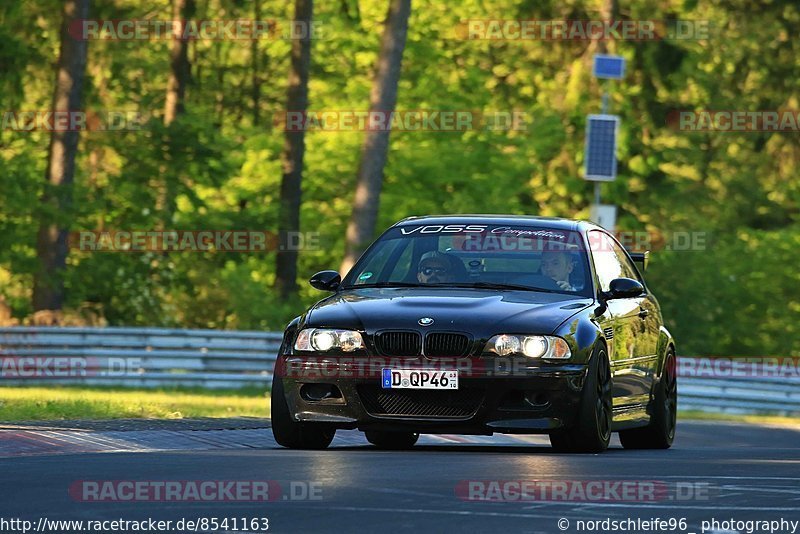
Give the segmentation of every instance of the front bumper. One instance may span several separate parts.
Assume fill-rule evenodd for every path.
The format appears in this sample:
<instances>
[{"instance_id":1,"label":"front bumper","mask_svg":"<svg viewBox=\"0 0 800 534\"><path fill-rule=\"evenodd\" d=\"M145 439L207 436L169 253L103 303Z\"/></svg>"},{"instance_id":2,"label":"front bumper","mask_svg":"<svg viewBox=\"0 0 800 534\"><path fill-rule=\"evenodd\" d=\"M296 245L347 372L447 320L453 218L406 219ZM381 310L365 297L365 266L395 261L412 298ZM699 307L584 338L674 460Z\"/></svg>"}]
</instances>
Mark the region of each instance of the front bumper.
<instances>
[{"instance_id":1,"label":"front bumper","mask_svg":"<svg viewBox=\"0 0 800 534\"><path fill-rule=\"evenodd\" d=\"M274 380L282 380L288 409L294 421L327 423L339 428L357 428L363 430L402 430L427 433L491 434L495 432L510 433L544 433L574 424L587 369L586 364L566 363L549 364L524 358L470 357L447 361L422 358L344 357L317 357L281 355L276 363ZM388 368L459 369L459 391L381 389L381 369ZM314 401L307 393L311 384L334 385L335 396Z\"/></svg>"}]
</instances>

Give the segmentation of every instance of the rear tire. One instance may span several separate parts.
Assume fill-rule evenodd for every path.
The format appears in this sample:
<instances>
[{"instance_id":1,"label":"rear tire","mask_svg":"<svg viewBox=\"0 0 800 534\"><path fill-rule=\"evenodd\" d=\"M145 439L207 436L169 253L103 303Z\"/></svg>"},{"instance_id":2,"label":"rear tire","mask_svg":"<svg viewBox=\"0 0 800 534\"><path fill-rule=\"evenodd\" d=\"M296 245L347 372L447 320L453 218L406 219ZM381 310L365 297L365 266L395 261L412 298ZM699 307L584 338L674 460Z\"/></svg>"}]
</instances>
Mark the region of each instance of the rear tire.
<instances>
[{"instance_id":1,"label":"rear tire","mask_svg":"<svg viewBox=\"0 0 800 534\"><path fill-rule=\"evenodd\" d=\"M273 435L277 443L282 446L293 449L325 449L330 445L335 435L335 429L321 423L302 423L293 421L291 417L284 393L283 380L276 377L273 381L271 396L271 423Z\"/></svg>"},{"instance_id":2,"label":"rear tire","mask_svg":"<svg viewBox=\"0 0 800 534\"><path fill-rule=\"evenodd\" d=\"M610 441L612 413L612 381L610 367L605 347L599 344L590 360L581 398L577 420L574 426L550 433L551 445L556 451L574 453L598 453L607 450Z\"/></svg>"},{"instance_id":3,"label":"rear tire","mask_svg":"<svg viewBox=\"0 0 800 534\"><path fill-rule=\"evenodd\" d=\"M669 347L664 363L664 367L661 378L656 386L653 401L653 411L651 415L650 423L646 427L631 429L619 432L620 441L625 449L669 449L674 441L677 417L677 371L676 360L673 348Z\"/></svg>"},{"instance_id":4,"label":"rear tire","mask_svg":"<svg viewBox=\"0 0 800 534\"><path fill-rule=\"evenodd\" d=\"M370 443L381 449L392 450L403 450L412 448L416 443L419 437L419 433L405 432L365 431L365 437Z\"/></svg>"}]
</instances>

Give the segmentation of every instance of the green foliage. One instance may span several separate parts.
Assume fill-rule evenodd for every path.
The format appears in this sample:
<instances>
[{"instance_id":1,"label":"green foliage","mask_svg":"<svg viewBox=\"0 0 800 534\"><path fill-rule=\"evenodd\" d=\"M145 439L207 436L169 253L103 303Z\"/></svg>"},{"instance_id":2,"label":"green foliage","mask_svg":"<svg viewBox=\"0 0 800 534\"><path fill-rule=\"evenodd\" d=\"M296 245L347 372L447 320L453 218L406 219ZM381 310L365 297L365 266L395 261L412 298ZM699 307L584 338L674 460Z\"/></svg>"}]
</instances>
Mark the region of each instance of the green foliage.
<instances>
[{"instance_id":1,"label":"green foliage","mask_svg":"<svg viewBox=\"0 0 800 534\"><path fill-rule=\"evenodd\" d=\"M675 337L681 354L743 355L748 356L800 356L800 272L794 267L800 247L800 227L794 226L779 231L741 230L734 235L724 234L708 243L706 251L672 251L656 254L648 273L649 285L659 297L668 327Z\"/></svg>"},{"instance_id":2,"label":"green foliage","mask_svg":"<svg viewBox=\"0 0 800 534\"><path fill-rule=\"evenodd\" d=\"M793 133L685 133L666 127L667 115L675 109L799 109L800 42L792 37L800 19L800 5L786 0L757 4L723 1L664 3L637 0L620 7L630 19L712 21L709 40L610 42L609 49L628 58L628 76L612 86L611 111L621 116L618 181L603 185L603 200L619 205L618 229L661 233L702 231L715 237L705 252L655 251L648 277L683 354L784 354L800 347L800 298L794 265L800 211L799 146ZM588 218L593 186L580 179L586 114L599 112L601 85L591 77L591 58L598 44L576 41L459 40L456 29L466 19L590 20L597 17L599 3L584 1L465 0L413 6L398 98L398 110L467 110L482 113L517 111L527 113L528 131L392 132L377 230L407 216L431 213L509 213ZM290 41L200 40L190 43L191 78L184 115L166 129L162 119L169 62L168 41L90 41L84 100L86 110L135 110L146 117L139 131L81 133L73 212L58 214L74 230L276 230L283 133L273 120L285 106ZM98 307L111 324L277 329L322 295L303 282L296 300L280 303L272 293L275 253L92 253L72 250L67 279L69 308ZM0 130L0 291L19 319L29 316L35 245L49 134ZM382 0L315 3L315 15L324 37L313 42L310 93L311 110L366 110L387 2ZM314 246L300 250L300 278L340 264L364 132L311 132L307 133L301 228L315 236ZM0 110L47 109L52 95L60 13L57 1L0 6ZM96 6L91 18L171 18L169 5L125 0ZM252 2L212 0L199 6L198 20L254 18ZM292 14L291 2L261 1L261 17L286 21ZM260 85L258 104L253 100L253 83Z\"/></svg>"}]
</instances>

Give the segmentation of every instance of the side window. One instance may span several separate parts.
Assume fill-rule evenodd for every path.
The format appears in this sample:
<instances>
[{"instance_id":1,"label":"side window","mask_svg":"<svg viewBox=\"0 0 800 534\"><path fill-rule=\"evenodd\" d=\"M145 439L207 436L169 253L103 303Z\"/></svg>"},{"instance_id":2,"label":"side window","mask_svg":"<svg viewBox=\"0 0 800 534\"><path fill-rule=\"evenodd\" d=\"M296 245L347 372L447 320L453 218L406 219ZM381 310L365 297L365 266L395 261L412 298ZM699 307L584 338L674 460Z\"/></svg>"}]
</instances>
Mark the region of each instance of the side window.
<instances>
[{"instance_id":1,"label":"side window","mask_svg":"<svg viewBox=\"0 0 800 534\"><path fill-rule=\"evenodd\" d=\"M619 244L606 236L606 239L610 242L618 261L622 267L623 277L630 278L642 282L635 267L625 252Z\"/></svg>"},{"instance_id":2,"label":"side window","mask_svg":"<svg viewBox=\"0 0 800 534\"><path fill-rule=\"evenodd\" d=\"M589 242L592 253L592 258L602 291L609 291L610 287L610 283L613 279L623 277L628 277L619 259L614 249L614 243L610 240L606 234L600 231L594 230L589 232Z\"/></svg>"},{"instance_id":3,"label":"side window","mask_svg":"<svg viewBox=\"0 0 800 534\"><path fill-rule=\"evenodd\" d=\"M613 279L623 277L641 281L637 271L625 252L618 243L602 232L594 230L590 232L590 246L595 267L600 282L601 290L605 292L609 290L610 283Z\"/></svg>"}]
</instances>

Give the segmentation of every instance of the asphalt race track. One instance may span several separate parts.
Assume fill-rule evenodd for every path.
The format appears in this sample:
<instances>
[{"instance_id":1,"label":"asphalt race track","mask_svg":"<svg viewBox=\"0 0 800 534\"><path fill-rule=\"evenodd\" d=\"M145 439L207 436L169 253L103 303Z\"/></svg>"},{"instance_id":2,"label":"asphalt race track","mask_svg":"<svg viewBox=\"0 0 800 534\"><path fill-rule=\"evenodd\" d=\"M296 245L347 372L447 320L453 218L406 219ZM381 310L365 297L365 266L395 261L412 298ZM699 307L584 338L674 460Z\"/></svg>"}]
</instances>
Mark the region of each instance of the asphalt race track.
<instances>
[{"instance_id":1,"label":"asphalt race track","mask_svg":"<svg viewBox=\"0 0 800 534\"><path fill-rule=\"evenodd\" d=\"M674 521L641 529L630 523L616 532L700 532L701 521L800 520L800 429L680 421L675 446L669 451L624 451L615 437L610 450L601 455L569 455L552 453L545 436L423 436L413 451L390 452L373 449L358 432L339 432L331 448L324 451L292 451L277 447L264 421L230 430L171 428L136 429L0 427L1 517L29 519L113 520L227 518L269 517L269 532L578 532L579 521L635 518ZM269 502L159 500L115 500L108 502L88 502L73 490L84 481L271 481ZM514 481L539 481L539 492L521 500ZM676 521L686 517L686 529ZM626 497L620 486L634 492ZM504 496L512 502L496 502ZM735 530L716 527L717 532Z\"/></svg>"}]
</instances>

